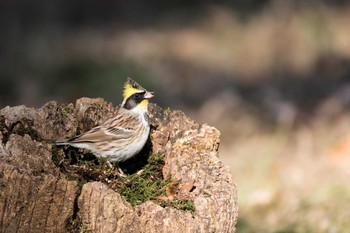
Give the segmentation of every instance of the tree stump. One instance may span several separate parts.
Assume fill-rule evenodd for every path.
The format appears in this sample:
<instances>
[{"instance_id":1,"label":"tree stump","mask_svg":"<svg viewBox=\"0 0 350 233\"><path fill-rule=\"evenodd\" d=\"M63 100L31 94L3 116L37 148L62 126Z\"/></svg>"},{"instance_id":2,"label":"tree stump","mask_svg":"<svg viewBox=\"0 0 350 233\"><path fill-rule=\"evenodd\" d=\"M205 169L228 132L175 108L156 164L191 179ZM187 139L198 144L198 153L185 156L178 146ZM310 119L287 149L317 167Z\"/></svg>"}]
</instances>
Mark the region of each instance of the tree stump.
<instances>
[{"instance_id":1,"label":"tree stump","mask_svg":"<svg viewBox=\"0 0 350 233\"><path fill-rule=\"evenodd\" d=\"M53 142L58 139L71 137L101 123L115 114L118 109L100 99L81 98L75 104L61 105L51 101L38 109L21 106L3 108L0 112L0 192L0 232L161 232L234 232L238 214L236 189L229 171L218 158L218 153L220 132L213 127L203 124L198 124L179 111L163 110L151 103L150 108L152 127L148 148L125 165L130 175L134 176L143 173L146 178L148 173L144 172L147 161L132 171L128 170L129 165L137 162L151 153L162 157L162 165L160 172L165 182L163 191L157 196L147 198L143 203L131 204L114 188L127 179L116 176L104 166L95 169L72 161L69 148L56 148ZM171 205L175 202L180 203L184 202L193 204L193 209L178 209ZM75 161L87 156L85 151L75 150Z\"/></svg>"}]
</instances>

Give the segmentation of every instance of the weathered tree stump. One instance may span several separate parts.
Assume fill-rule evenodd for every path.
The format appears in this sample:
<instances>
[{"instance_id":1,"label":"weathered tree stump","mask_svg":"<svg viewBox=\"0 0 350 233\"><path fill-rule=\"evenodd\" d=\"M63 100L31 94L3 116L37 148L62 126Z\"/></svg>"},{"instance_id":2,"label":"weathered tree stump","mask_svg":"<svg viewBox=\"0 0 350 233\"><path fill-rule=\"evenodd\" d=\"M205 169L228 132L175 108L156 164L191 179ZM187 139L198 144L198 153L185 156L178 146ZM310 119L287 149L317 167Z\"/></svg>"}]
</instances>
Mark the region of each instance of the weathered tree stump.
<instances>
[{"instance_id":1,"label":"weathered tree stump","mask_svg":"<svg viewBox=\"0 0 350 233\"><path fill-rule=\"evenodd\" d=\"M39 109L29 108L22 106L3 108L0 113L0 232L151 232L234 232L238 213L236 189L228 169L224 167L218 157L219 138L220 134L218 130L205 124L201 125L194 122L179 111L164 111L152 104L150 108L153 129L151 133L151 152L162 156L164 163L161 171L164 178L168 178L176 188L165 187L166 193L138 205L133 206L110 185L118 182L119 177L107 178L102 174L110 174L101 168L99 175L90 177L88 182L80 183L79 172L71 176L66 166L62 166L62 161L53 161L58 158L66 158L67 150L56 148L52 142L58 139L71 137L100 123L115 114L116 108L101 99L82 98L77 101L76 105L59 105L55 102L49 102ZM194 204L195 210L189 211L177 209L166 205L162 207L158 201L169 202L177 199L188 200ZM92 168L83 174L96 173Z\"/></svg>"}]
</instances>

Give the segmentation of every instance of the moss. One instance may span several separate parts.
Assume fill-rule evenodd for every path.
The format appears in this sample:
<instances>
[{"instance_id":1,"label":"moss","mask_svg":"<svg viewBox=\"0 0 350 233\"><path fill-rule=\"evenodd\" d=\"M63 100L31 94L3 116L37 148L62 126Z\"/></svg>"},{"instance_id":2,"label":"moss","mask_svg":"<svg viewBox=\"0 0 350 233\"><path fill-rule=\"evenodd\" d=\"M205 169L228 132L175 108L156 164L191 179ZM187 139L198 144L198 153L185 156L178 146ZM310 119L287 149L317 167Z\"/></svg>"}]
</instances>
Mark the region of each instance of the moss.
<instances>
[{"instance_id":1,"label":"moss","mask_svg":"<svg viewBox=\"0 0 350 233\"><path fill-rule=\"evenodd\" d=\"M84 185L84 184L88 183L84 180L81 180L77 182L77 187L78 189L76 193L76 197L78 198L80 196L82 189Z\"/></svg>"},{"instance_id":2,"label":"moss","mask_svg":"<svg viewBox=\"0 0 350 233\"><path fill-rule=\"evenodd\" d=\"M126 176L121 176L117 168L111 168L108 164L107 158L96 158L93 155L82 150L71 147L61 148L54 145L52 148L52 159L55 165L59 167L61 171L65 174L68 180L76 180L78 187L77 196L79 196L84 184L91 181L99 181L104 183L119 193L133 206L141 204L149 200L156 200L157 197L166 195L166 188L171 184L171 177L163 177L164 156L148 152L142 153L134 158L135 160L146 159L145 163L138 171L129 166L131 162L134 165L132 159L125 164L124 170L134 173L126 173ZM186 211L194 212L194 203L187 200L175 200L171 202L161 202L157 201L161 206L174 208Z\"/></svg>"},{"instance_id":3,"label":"moss","mask_svg":"<svg viewBox=\"0 0 350 233\"><path fill-rule=\"evenodd\" d=\"M123 183L118 189L119 193L133 206L141 204L146 201L153 199L160 196L164 196L167 188L171 183L171 178L167 177L165 180L162 174L162 169L164 165L164 161L162 156L155 154L151 154L148 160L148 164L143 168L142 172L133 174L126 177L127 182ZM163 201L159 203L162 207L169 207L185 211L189 211L193 213L195 210L195 206L193 201L187 200L176 200L169 202Z\"/></svg>"},{"instance_id":4,"label":"moss","mask_svg":"<svg viewBox=\"0 0 350 233\"><path fill-rule=\"evenodd\" d=\"M61 109L61 113L64 118L66 118L66 117L70 115L68 114L73 114L74 113L72 108L68 107L70 106L66 106L62 108Z\"/></svg>"},{"instance_id":5,"label":"moss","mask_svg":"<svg viewBox=\"0 0 350 233\"><path fill-rule=\"evenodd\" d=\"M130 175L125 178L126 182L119 187L117 189L121 195L123 195L128 202L133 206L138 205L152 198L157 196L164 195L166 186L170 182L170 178L164 179L162 173L162 168L164 164L164 159L160 156L155 154L151 154L148 160L148 163L141 172Z\"/></svg>"},{"instance_id":6,"label":"moss","mask_svg":"<svg viewBox=\"0 0 350 233\"><path fill-rule=\"evenodd\" d=\"M164 110L164 114L169 114L171 112L171 108L169 107Z\"/></svg>"},{"instance_id":7,"label":"moss","mask_svg":"<svg viewBox=\"0 0 350 233\"><path fill-rule=\"evenodd\" d=\"M84 233L89 232L88 227L87 225L83 224L82 224L79 229L79 233Z\"/></svg>"},{"instance_id":8,"label":"moss","mask_svg":"<svg viewBox=\"0 0 350 233\"><path fill-rule=\"evenodd\" d=\"M195 206L193 201L189 200L173 200L175 201L167 202L163 202L159 204L163 207L171 207L180 210L184 211L188 211L192 213L196 212L195 211Z\"/></svg>"}]
</instances>

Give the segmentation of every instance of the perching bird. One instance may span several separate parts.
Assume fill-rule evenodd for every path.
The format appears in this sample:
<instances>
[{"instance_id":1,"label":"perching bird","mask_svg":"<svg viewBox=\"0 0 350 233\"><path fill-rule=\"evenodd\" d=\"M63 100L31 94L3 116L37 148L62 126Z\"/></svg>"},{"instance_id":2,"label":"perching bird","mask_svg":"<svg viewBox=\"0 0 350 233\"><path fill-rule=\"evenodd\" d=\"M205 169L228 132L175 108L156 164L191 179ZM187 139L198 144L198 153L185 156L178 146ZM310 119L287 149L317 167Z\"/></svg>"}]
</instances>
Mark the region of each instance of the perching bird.
<instances>
[{"instance_id":1,"label":"perching bird","mask_svg":"<svg viewBox=\"0 0 350 233\"><path fill-rule=\"evenodd\" d=\"M69 145L77 148L81 148L89 150L97 157L101 157L105 158L110 162L122 162L132 157L141 151L147 141L150 131L150 127L148 115L148 99L153 98L153 93L149 92L129 77L125 84L123 94L123 100L117 114L113 118L109 119L99 126L95 127L84 133L68 140L57 141L55 145Z\"/></svg>"}]
</instances>

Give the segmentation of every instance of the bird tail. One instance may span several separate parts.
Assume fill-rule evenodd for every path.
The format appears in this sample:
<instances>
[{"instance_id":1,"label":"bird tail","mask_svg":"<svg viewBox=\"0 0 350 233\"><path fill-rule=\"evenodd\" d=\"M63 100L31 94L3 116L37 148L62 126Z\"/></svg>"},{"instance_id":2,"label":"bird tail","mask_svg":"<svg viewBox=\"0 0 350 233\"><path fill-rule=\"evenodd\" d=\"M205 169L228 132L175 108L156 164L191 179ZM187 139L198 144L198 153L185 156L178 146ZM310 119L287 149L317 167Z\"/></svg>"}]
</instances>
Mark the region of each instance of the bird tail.
<instances>
[{"instance_id":1,"label":"bird tail","mask_svg":"<svg viewBox=\"0 0 350 233\"><path fill-rule=\"evenodd\" d=\"M62 145L67 145L71 144L67 141L69 140L59 140L54 143L59 146Z\"/></svg>"}]
</instances>

